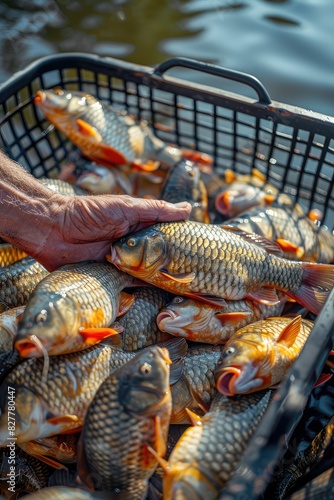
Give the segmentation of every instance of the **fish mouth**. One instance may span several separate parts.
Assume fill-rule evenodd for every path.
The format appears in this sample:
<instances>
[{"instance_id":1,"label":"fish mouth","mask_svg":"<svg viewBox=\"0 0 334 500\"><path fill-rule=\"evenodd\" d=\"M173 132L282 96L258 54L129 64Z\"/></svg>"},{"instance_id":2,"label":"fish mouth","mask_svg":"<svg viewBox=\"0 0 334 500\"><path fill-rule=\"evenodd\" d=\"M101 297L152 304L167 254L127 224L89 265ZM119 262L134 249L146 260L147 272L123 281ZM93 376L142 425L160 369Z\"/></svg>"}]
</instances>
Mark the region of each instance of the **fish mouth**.
<instances>
[{"instance_id":1,"label":"fish mouth","mask_svg":"<svg viewBox=\"0 0 334 500\"><path fill-rule=\"evenodd\" d=\"M106 256L107 260L111 263L116 267L121 270L121 269L119 266L121 265L121 261L119 257L115 248L111 244L111 249L110 253L111 254Z\"/></svg>"},{"instance_id":2,"label":"fish mouth","mask_svg":"<svg viewBox=\"0 0 334 500\"><path fill-rule=\"evenodd\" d=\"M35 336L28 336L21 339L16 340L14 346L17 351L22 358L26 358L39 357L43 356L43 347L45 347L42 341L38 338L38 343L32 338Z\"/></svg>"},{"instance_id":3,"label":"fish mouth","mask_svg":"<svg viewBox=\"0 0 334 500\"><path fill-rule=\"evenodd\" d=\"M230 214L231 207L230 202L230 191L226 191L222 193L221 193L216 197L215 202L215 207L218 212L223 215L229 216Z\"/></svg>"},{"instance_id":4,"label":"fish mouth","mask_svg":"<svg viewBox=\"0 0 334 500\"><path fill-rule=\"evenodd\" d=\"M228 396L233 396L237 394L244 394L252 392L255 390L260 390L263 380L255 377L258 371L258 366L251 363L243 367L231 366L219 370L219 374L216 380L216 386L218 391L222 394Z\"/></svg>"},{"instance_id":5,"label":"fish mouth","mask_svg":"<svg viewBox=\"0 0 334 500\"><path fill-rule=\"evenodd\" d=\"M46 99L46 93L44 91L38 90L34 99L34 104L36 105L44 103Z\"/></svg>"},{"instance_id":6,"label":"fish mouth","mask_svg":"<svg viewBox=\"0 0 334 500\"><path fill-rule=\"evenodd\" d=\"M162 332L166 332L171 334L185 336L186 332L185 332L184 328L188 326L190 322L189 319L185 318L184 316L180 315L175 312L171 310L164 310L159 313L156 318L156 322L158 327Z\"/></svg>"}]
</instances>

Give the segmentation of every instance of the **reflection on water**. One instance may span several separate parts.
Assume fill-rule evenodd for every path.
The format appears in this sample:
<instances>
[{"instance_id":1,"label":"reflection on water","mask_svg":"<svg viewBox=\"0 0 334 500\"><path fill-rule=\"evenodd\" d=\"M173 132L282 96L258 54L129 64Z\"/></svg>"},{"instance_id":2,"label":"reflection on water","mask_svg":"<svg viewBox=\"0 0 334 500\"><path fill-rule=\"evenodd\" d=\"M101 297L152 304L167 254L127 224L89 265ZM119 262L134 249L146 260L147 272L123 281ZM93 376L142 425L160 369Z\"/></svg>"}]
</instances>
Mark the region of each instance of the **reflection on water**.
<instances>
[{"instance_id":1,"label":"reflection on water","mask_svg":"<svg viewBox=\"0 0 334 500\"><path fill-rule=\"evenodd\" d=\"M8 0L0 3L0 81L4 81L13 73L39 57L58 52L79 51L113 56L146 65L154 65L173 56L188 56L253 74L263 82L274 99L328 114L334 115L334 90L332 72L334 64L332 26L334 11L334 2L329 0L155 0ZM212 81L186 70L181 75L204 83ZM218 83L228 90L234 89L234 85Z\"/></svg>"}]
</instances>

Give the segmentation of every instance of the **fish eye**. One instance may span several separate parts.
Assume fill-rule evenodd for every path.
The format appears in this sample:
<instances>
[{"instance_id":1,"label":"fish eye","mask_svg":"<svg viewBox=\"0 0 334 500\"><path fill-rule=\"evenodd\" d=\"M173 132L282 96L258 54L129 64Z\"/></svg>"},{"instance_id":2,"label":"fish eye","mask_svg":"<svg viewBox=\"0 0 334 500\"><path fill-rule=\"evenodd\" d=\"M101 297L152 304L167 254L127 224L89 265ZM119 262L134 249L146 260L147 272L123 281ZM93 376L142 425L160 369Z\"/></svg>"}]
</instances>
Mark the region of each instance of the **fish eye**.
<instances>
[{"instance_id":1,"label":"fish eye","mask_svg":"<svg viewBox=\"0 0 334 500\"><path fill-rule=\"evenodd\" d=\"M47 319L47 312L46 310L42 310L41 312L36 315L35 319L35 323L40 324L44 323Z\"/></svg>"},{"instance_id":2,"label":"fish eye","mask_svg":"<svg viewBox=\"0 0 334 500\"><path fill-rule=\"evenodd\" d=\"M184 299L182 298L184 297L176 297L173 299L173 303L178 304L178 303L182 303Z\"/></svg>"},{"instance_id":3,"label":"fish eye","mask_svg":"<svg viewBox=\"0 0 334 500\"><path fill-rule=\"evenodd\" d=\"M225 358L233 354L236 350L236 348L232 346L231 346L224 351L226 352L224 352L222 357Z\"/></svg>"},{"instance_id":4,"label":"fish eye","mask_svg":"<svg viewBox=\"0 0 334 500\"><path fill-rule=\"evenodd\" d=\"M129 247L133 247L136 246L137 242L136 238L128 238L126 242L126 243Z\"/></svg>"},{"instance_id":5,"label":"fish eye","mask_svg":"<svg viewBox=\"0 0 334 500\"><path fill-rule=\"evenodd\" d=\"M151 368L152 368L150 364L148 363L144 363L140 368L140 373L144 375L147 375L151 373Z\"/></svg>"}]
</instances>

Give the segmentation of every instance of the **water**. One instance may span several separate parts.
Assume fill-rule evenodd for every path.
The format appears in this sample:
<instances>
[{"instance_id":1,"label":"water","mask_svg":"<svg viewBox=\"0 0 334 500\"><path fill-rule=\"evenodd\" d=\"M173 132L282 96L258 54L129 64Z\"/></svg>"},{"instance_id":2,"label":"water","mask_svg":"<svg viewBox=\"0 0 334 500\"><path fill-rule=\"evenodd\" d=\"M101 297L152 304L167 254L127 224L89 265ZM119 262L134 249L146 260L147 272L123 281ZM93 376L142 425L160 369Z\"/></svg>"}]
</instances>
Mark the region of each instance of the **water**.
<instances>
[{"instance_id":1,"label":"water","mask_svg":"<svg viewBox=\"0 0 334 500\"><path fill-rule=\"evenodd\" d=\"M0 82L38 58L59 52L78 51L111 56L146 65L155 65L174 56L187 56L253 74L261 80L273 99L300 106L334 116L334 85L333 72L334 62L332 21L334 17L334 2L330 0L114 0L8 0L0 2ZM213 82L204 75L188 71L182 71L183 77L203 83ZM229 90L234 89L236 85L216 79L213 84ZM248 89L236 88L238 92L253 95Z\"/></svg>"}]
</instances>

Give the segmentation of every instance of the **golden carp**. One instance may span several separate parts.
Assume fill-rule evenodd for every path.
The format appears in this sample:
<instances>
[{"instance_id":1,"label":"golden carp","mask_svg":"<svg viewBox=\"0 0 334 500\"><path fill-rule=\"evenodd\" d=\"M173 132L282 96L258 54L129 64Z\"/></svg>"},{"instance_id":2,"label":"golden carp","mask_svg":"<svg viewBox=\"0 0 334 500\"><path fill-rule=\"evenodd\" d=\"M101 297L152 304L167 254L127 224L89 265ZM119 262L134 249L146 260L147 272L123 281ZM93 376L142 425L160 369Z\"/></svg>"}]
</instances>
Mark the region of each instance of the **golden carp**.
<instances>
[{"instance_id":1,"label":"golden carp","mask_svg":"<svg viewBox=\"0 0 334 500\"><path fill-rule=\"evenodd\" d=\"M194 426L185 431L173 450L165 467L165 476L163 485L164 499L201 500L215 500L235 469L252 436L257 428L269 404L272 391L268 390L249 395L230 398L217 393L213 401L209 412L203 417L199 419L192 415Z\"/></svg>"},{"instance_id":2,"label":"golden carp","mask_svg":"<svg viewBox=\"0 0 334 500\"><path fill-rule=\"evenodd\" d=\"M118 315L127 311L135 298L131 295L121 291L132 284L134 279L107 263L85 262L66 265L51 273L42 281L38 285L31 296L19 324L14 346L22 357L43 356L43 348L51 355L72 352L85 348L109 336L117 333L110 325Z\"/></svg>"},{"instance_id":3,"label":"golden carp","mask_svg":"<svg viewBox=\"0 0 334 500\"><path fill-rule=\"evenodd\" d=\"M6 267L0 268L0 312L2 312L9 308L25 305L28 301L31 294L39 282L50 273L45 268L31 257L25 257L25 258Z\"/></svg>"},{"instance_id":4,"label":"golden carp","mask_svg":"<svg viewBox=\"0 0 334 500\"><path fill-rule=\"evenodd\" d=\"M208 211L208 197L204 183L201 178L201 173L200 169L195 163L188 160L183 160L183 161L176 163L169 172L159 198L172 203L176 203L182 201L187 201L193 206L189 219L201 222L209 223L210 219Z\"/></svg>"},{"instance_id":5,"label":"golden carp","mask_svg":"<svg viewBox=\"0 0 334 500\"><path fill-rule=\"evenodd\" d=\"M8 442L8 410L9 396L13 396L15 400L15 432L16 442L20 443L81 429L88 407L101 384L113 371L135 357L136 353L127 353L111 344L109 340L79 352L49 357L48 374L44 374L44 360L40 358L32 358L25 360L8 374L0 389L0 446L5 446ZM170 357L173 361L171 368L171 384L179 377L180 363L187 352L187 344L185 339L175 339L160 344L168 349Z\"/></svg>"},{"instance_id":6,"label":"golden carp","mask_svg":"<svg viewBox=\"0 0 334 500\"><path fill-rule=\"evenodd\" d=\"M24 450L28 454L54 467L61 467L61 465L48 458L55 459L59 462L64 463L72 463L76 461L77 455L77 445L79 437L79 433L58 435L43 438L22 443L19 444L20 448Z\"/></svg>"},{"instance_id":7,"label":"golden carp","mask_svg":"<svg viewBox=\"0 0 334 500\"><path fill-rule=\"evenodd\" d=\"M258 321L239 330L229 339L224 348L221 359L216 369L216 383L218 391L228 396L232 396L236 394L246 394L273 386L281 382L293 362L299 354L305 343L313 327L313 322L304 319L299 315L294 318L286 317L269 318L265 320Z\"/></svg>"},{"instance_id":8,"label":"golden carp","mask_svg":"<svg viewBox=\"0 0 334 500\"><path fill-rule=\"evenodd\" d=\"M129 311L121 317L117 321L124 329L121 335L122 349L128 352L131 352L145 347L171 338L170 335L159 330L156 321L157 313L174 297L166 291L153 287L140 287L130 290L134 297L134 302Z\"/></svg>"},{"instance_id":9,"label":"golden carp","mask_svg":"<svg viewBox=\"0 0 334 500\"><path fill-rule=\"evenodd\" d=\"M201 342L212 344L223 344L239 329L249 324L271 316L278 316L282 313L287 297L282 292L279 296L279 302L275 305L266 305L247 300L226 301L225 307L211 305L205 302L179 296L175 297L171 303L161 310L156 319L157 324L160 330L174 335L183 337L190 341Z\"/></svg>"},{"instance_id":10,"label":"golden carp","mask_svg":"<svg viewBox=\"0 0 334 500\"><path fill-rule=\"evenodd\" d=\"M284 256L291 259L314 262L329 263L334 261L334 235L323 226L317 226L304 212L300 205L296 204L285 195L279 195L277 199L270 207L264 208L254 208L248 212L244 212L237 217L230 219L225 222L226 225L236 227L246 232L255 233L277 242L284 252Z\"/></svg>"},{"instance_id":11,"label":"golden carp","mask_svg":"<svg viewBox=\"0 0 334 500\"><path fill-rule=\"evenodd\" d=\"M137 354L132 360L113 372L99 388L88 410L81 437L84 453L79 462L79 472L81 480L86 483L88 474L96 489L125 493L133 500L145 498L149 479L158 464L157 458L149 451L151 447L158 456L166 454L167 439L172 402L169 387L169 367L171 363L167 349L152 346ZM83 472L85 460L87 463L87 471Z\"/></svg>"},{"instance_id":12,"label":"golden carp","mask_svg":"<svg viewBox=\"0 0 334 500\"><path fill-rule=\"evenodd\" d=\"M22 259L28 255L23 251L15 247L8 243L0 243L0 267L8 266Z\"/></svg>"},{"instance_id":13,"label":"golden carp","mask_svg":"<svg viewBox=\"0 0 334 500\"><path fill-rule=\"evenodd\" d=\"M63 180L59 179L46 179L42 178L38 180L46 187L54 192L58 193L64 196L86 195L90 194L80 187L71 184Z\"/></svg>"},{"instance_id":14,"label":"golden carp","mask_svg":"<svg viewBox=\"0 0 334 500\"><path fill-rule=\"evenodd\" d=\"M226 217L232 217L254 206L264 206L269 205L275 200L279 193L277 189L266 181L266 179L264 175L256 169L253 169L251 175L229 175L229 185L218 194L216 196L215 203L215 207L218 212Z\"/></svg>"},{"instance_id":15,"label":"golden carp","mask_svg":"<svg viewBox=\"0 0 334 500\"><path fill-rule=\"evenodd\" d=\"M155 171L161 164L169 166L181 160L184 154L201 162L211 164L212 160L208 155L189 151L184 152L180 149L166 144L155 136L152 131L144 121L138 123L125 112L114 109L89 94L77 91L59 90L38 90L34 102L52 124L81 149L82 153L92 160L107 166L117 164L121 165L127 164L145 171Z\"/></svg>"},{"instance_id":16,"label":"golden carp","mask_svg":"<svg viewBox=\"0 0 334 500\"><path fill-rule=\"evenodd\" d=\"M190 221L183 222L159 223L128 235L113 243L109 260L120 269L147 282L174 293L225 305L224 299L237 300L247 298L268 305L277 304L279 300L276 293L275 288L282 291L315 314L319 313L334 283L334 265L288 261L275 254L281 255L281 249L274 243L255 235L243 232L236 228L218 226Z\"/></svg>"}]
</instances>

